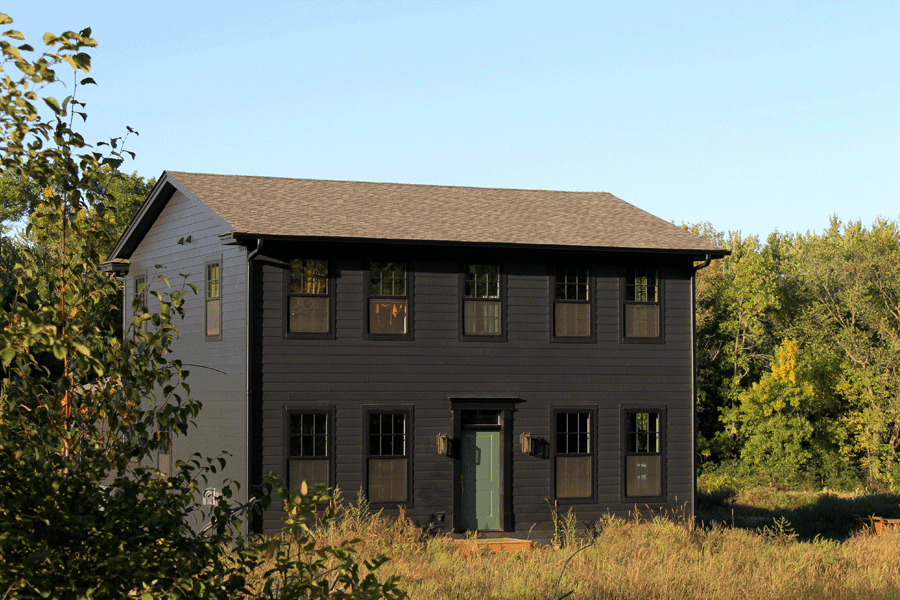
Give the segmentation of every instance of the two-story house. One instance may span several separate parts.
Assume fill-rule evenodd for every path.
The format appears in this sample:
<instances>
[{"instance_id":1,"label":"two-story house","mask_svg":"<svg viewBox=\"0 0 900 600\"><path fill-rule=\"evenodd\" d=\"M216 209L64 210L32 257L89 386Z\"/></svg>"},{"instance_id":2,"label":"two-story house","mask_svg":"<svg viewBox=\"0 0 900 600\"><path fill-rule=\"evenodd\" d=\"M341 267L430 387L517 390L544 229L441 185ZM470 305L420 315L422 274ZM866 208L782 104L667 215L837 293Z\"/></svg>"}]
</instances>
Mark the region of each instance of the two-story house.
<instances>
[{"instance_id":1,"label":"two-story house","mask_svg":"<svg viewBox=\"0 0 900 600\"><path fill-rule=\"evenodd\" d=\"M164 172L106 263L124 275L126 299L143 285L160 288L159 273L176 285L181 273L200 293L189 297L175 352L189 366L192 394L203 403L196 432L174 440L172 453L161 456L161 469L198 451L206 455L231 454L223 476L251 485L273 470L295 487L302 481L340 487L347 499L362 490L372 505L394 515L400 505L413 520L447 531L477 530L548 536L552 529L548 501L587 520L635 508L693 510L695 494L694 271L728 252L609 194L292 179ZM279 512L271 509L260 524L267 533L280 528Z\"/></svg>"}]
</instances>

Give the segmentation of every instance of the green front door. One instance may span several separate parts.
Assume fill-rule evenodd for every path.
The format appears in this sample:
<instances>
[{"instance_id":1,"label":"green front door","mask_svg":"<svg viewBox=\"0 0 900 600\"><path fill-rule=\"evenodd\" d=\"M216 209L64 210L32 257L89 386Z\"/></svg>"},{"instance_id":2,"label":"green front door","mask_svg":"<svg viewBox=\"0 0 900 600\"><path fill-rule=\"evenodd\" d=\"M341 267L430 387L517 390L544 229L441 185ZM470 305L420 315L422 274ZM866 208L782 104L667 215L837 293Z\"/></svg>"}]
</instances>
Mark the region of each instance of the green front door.
<instances>
[{"instance_id":1,"label":"green front door","mask_svg":"<svg viewBox=\"0 0 900 600\"><path fill-rule=\"evenodd\" d=\"M483 530L500 529L500 430L462 430L461 458L462 486L462 528L468 530Z\"/></svg>"}]
</instances>

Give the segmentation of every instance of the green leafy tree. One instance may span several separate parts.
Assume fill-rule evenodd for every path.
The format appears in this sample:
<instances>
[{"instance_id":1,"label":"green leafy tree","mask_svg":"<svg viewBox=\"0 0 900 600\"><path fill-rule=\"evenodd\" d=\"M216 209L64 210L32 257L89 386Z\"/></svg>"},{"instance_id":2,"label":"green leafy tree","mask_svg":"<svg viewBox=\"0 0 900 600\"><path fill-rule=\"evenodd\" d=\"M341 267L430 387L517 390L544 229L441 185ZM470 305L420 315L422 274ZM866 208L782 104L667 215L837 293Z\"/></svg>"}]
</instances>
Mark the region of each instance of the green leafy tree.
<instances>
[{"instance_id":1,"label":"green leafy tree","mask_svg":"<svg viewBox=\"0 0 900 600\"><path fill-rule=\"evenodd\" d=\"M729 250L731 254L696 273L696 300L698 383L698 448L703 459L715 462L739 456L742 439L738 434L737 423L727 417L739 406L741 393L765 372L778 341L779 324L784 320L783 291L778 273L781 268L784 241L777 235L770 236L769 243L762 245L756 236L744 237L738 232L720 233L708 223L684 226L684 228Z\"/></svg>"},{"instance_id":2,"label":"green leafy tree","mask_svg":"<svg viewBox=\"0 0 900 600\"><path fill-rule=\"evenodd\" d=\"M740 405L725 415L736 424L744 441L741 456L745 466L771 483L782 485L790 483L799 484L829 476L816 468L823 462L823 458L836 454L837 450L834 427L834 403L827 374L805 360L797 340L785 339L776 350L770 371L740 395ZM825 461L832 467L834 461Z\"/></svg>"},{"instance_id":3,"label":"green leafy tree","mask_svg":"<svg viewBox=\"0 0 900 600\"><path fill-rule=\"evenodd\" d=\"M260 563L261 547L242 538L241 506L230 504L233 486L225 485L221 500L204 510L196 503L206 475L222 467L223 459L205 459L197 455L167 475L154 468L159 453L167 452L170 436L186 434L201 407L191 397L182 362L170 359L170 349L177 336L176 322L184 313L184 296L197 290L176 287L166 294L151 292L157 312L147 310L148 295L139 295L130 306L132 317L123 337L112 335L95 311L118 297L118 284L97 269L117 232L106 207L120 200L109 181L124 159L120 141L111 141L105 154L87 144L74 128L75 117L85 117L84 106L72 94L61 101L44 92L60 84L55 68L71 66L78 85L92 84L88 49L96 45L89 30L44 35L46 49L35 59L24 58L32 49L14 29L1 34L2 69L16 68L19 75L0 78L0 162L6 175L29 183L41 192L29 200L29 239L9 273L11 293L0 306L0 363L4 369L0 383L0 598L236 598L249 592L245 576ZM345 598L401 597L390 587L376 585L373 577L359 578L357 565L348 552L323 548L320 555L341 560ZM308 530L294 529L294 540L305 547L312 541ZM314 509L316 497L293 502L305 514ZM316 582L325 575L312 568L297 575ZM259 503L268 503L267 487L260 489ZM191 522L208 523L199 531ZM0 14L0 25L12 20Z\"/></svg>"},{"instance_id":4,"label":"green leafy tree","mask_svg":"<svg viewBox=\"0 0 900 600\"><path fill-rule=\"evenodd\" d=\"M791 258L796 290L806 305L797 326L798 334L833 352L840 373L835 388L845 404L840 420L844 428L842 442L845 455L859 461L868 481L886 483L895 489L900 488L900 471L896 454L900 448L900 229L895 221L877 220L868 230L858 222L843 225L835 217L828 230L821 235L808 235L803 238Z\"/></svg>"}]
</instances>

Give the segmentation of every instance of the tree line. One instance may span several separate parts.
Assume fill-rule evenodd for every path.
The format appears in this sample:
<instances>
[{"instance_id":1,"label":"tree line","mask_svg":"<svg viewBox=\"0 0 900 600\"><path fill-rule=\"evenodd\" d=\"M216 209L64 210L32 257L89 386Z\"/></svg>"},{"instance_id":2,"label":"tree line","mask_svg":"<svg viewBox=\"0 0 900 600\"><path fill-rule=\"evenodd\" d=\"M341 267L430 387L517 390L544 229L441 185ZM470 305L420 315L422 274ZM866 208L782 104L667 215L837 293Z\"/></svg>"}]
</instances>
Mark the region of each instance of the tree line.
<instances>
[{"instance_id":1,"label":"tree line","mask_svg":"<svg viewBox=\"0 0 900 600\"><path fill-rule=\"evenodd\" d=\"M739 478L781 485L812 485L836 488L900 488L900 223L880 218L869 226L832 217L829 227L820 233L772 233L764 243L755 236L742 237L740 232L719 233L708 223L683 227L731 251L730 255L697 273L698 412L701 471L726 473Z\"/></svg>"}]
</instances>

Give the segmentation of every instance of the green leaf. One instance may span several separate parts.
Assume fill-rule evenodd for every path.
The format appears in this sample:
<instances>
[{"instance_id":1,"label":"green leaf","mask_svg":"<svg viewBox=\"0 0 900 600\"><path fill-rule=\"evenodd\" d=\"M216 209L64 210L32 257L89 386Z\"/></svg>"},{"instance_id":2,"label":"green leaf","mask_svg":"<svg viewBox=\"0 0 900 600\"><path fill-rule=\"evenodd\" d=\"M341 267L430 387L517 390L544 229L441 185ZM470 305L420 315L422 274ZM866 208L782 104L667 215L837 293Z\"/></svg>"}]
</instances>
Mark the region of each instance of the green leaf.
<instances>
[{"instance_id":1,"label":"green leaf","mask_svg":"<svg viewBox=\"0 0 900 600\"><path fill-rule=\"evenodd\" d=\"M4 36L9 37L13 39L23 40L25 39L24 35L20 32L15 30L9 30L3 33ZM0 16L1 15L5 17L7 15L3 15L0 12ZM1 20L0 24L4 24Z\"/></svg>"},{"instance_id":2,"label":"green leaf","mask_svg":"<svg viewBox=\"0 0 900 600\"><path fill-rule=\"evenodd\" d=\"M11 348L4 348L0 353L0 362L2 362L3 366L7 367L12 361L16 356L16 352Z\"/></svg>"},{"instance_id":3,"label":"green leaf","mask_svg":"<svg viewBox=\"0 0 900 600\"><path fill-rule=\"evenodd\" d=\"M51 97L42 98L46 104L54 111L54 113L61 116L64 115L64 112L55 98Z\"/></svg>"}]
</instances>

